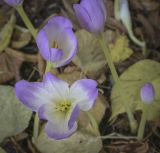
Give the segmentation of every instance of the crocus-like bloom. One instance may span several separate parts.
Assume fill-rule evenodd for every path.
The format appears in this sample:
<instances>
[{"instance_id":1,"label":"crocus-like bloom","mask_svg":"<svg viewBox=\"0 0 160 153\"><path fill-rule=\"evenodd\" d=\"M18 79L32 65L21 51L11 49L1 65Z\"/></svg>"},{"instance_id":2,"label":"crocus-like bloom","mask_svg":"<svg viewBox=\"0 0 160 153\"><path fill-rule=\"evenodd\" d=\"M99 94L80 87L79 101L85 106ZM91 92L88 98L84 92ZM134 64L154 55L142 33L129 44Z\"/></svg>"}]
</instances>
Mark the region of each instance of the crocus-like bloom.
<instances>
[{"instance_id":1,"label":"crocus-like bloom","mask_svg":"<svg viewBox=\"0 0 160 153\"><path fill-rule=\"evenodd\" d=\"M22 5L23 1L24 0L4 0L4 3L5 1L8 5L12 6L15 6Z\"/></svg>"},{"instance_id":2,"label":"crocus-like bloom","mask_svg":"<svg viewBox=\"0 0 160 153\"><path fill-rule=\"evenodd\" d=\"M145 104L149 104L153 102L155 97L155 90L152 84L150 83L146 83L141 89L140 93L142 102L147 103Z\"/></svg>"},{"instance_id":3,"label":"crocus-like bloom","mask_svg":"<svg viewBox=\"0 0 160 153\"><path fill-rule=\"evenodd\" d=\"M36 39L37 45L40 51L40 52L44 59L53 63L55 67L59 67L67 64L71 61L74 55L76 54L77 50L77 40L72 29L72 24L69 19L66 18L61 16L54 16L56 17L51 18L45 26L39 32Z\"/></svg>"},{"instance_id":4,"label":"crocus-like bloom","mask_svg":"<svg viewBox=\"0 0 160 153\"><path fill-rule=\"evenodd\" d=\"M81 3L79 4L74 4L73 7L74 9L79 22L83 28L84 28L88 31L92 33L98 33L103 32L106 19L106 11L105 7L104 2L103 0L81 0Z\"/></svg>"},{"instance_id":5,"label":"crocus-like bloom","mask_svg":"<svg viewBox=\"0 0 160 153\"><path fill-rule=\"evenodd\" d=\"M50 73L47 73L47 75L46 73L42 82L33 82L31 83L23 80L17 83L15 87L16 91L16 94L18 98L21 102L32 110L36 112L38 112L39 116L40 119L44 119L48 121L45 127L45 130L48 136L57 140L59 139L63 139L68 137L77 129L77 125L76 120L80 111L80 110L87 111L93 107L91 106L93 106L98 93L98 91L96 87L97 85L96 81L89 79L84 79L76 81L70 88L69 84L57 78Z\"/></svg>"}]
</instances>

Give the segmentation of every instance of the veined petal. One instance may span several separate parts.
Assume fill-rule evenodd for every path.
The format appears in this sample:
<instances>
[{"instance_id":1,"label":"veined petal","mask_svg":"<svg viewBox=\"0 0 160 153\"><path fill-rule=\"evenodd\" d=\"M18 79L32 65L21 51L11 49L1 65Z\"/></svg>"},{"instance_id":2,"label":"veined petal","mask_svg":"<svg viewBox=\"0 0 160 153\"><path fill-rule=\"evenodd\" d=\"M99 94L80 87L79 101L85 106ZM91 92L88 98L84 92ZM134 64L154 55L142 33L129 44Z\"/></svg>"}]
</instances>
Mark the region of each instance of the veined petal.
<instances>
[{"instance_id":1,"label":"veined petal","mask_svg":"<svg viewBox=\"0 0 160 153\"><path fill-rule=\"evenodd\" d=\"M81 110L86 111L90 109L91 109L95 102L96 98L98 94L97 84L96 81L89 79L81 79L83 80L79 80L74 83L71 87L70 91L70 95L71 99L74 99L74 102L78 104Z\"/></svg>"},{"instance_id":2,"label":"veined petal","mask_svg":"<svg viewBox=\"0 0 160 153\"><path fill-rule=\"evenodd\" d=\"M107 12L104 4L104 0L99 0L99 3L104 16L105 22L107 18Z\"/></svg>"},{"instance_id":3,"label":"veined petal","mask_svg":"<svg viewBox=\"0 0 160 153\"><path fill-rule=\"evenodd\" d=\"M75 123L71 129L70 130L68 129L64 129L60 128L63 127L63 123L60 123L57 125L52 124L54 123L48 122L45 127L45 132L47 133L48 137L58 140L67 138L68 137L76 131L77 127L77 123L75 121Z\"/></svg>"},{"instance_id":4,"label":"veined petal","mask_svg":"<svg viewBox=\"0 0 160 153\"><path fill-rule=\"evenodd\" d=\"M46 91L44 88L44 87L43 83L33 82L31 83L23 80L16 83L15 87L16 93L17 98L25 105L34 111L38 111L39 108L44 104L49 103L51 99L50 95Z\"/></svg>"},{"instance_id":5,"label":"veined petal","mask_svg":"<svg viewBox=\"0 0 160 153\"><path fill-rule=\"evenodd\" d=\"M36 39L37 45L41 54L44 58L46 60L50 60L50 55L49 42L47 38L47 36L45 30L42 29L38 34Z\"/></svg>"},{"instance_id":6,"label":"veined petal","mask_svg":"<svg viewBox=\"0 0 160 153\"><path fill-rule=\"evenodd\" d=\"M46 91L47 89L48 91L51 95L55 95L53 96L58 98L56 99L66 99L68 97L69 93L69 84L62 80L56 77L50 73L48 73L44 76L43 80L45 87Z\"/></svg>"},{"instance_id":7,"label":"veined petal","mask_svg":"<svg viewBox=\"0 0 160 153\"><path fill-rule=\"evenodd\" d=\"M91 17L90 17L88 12L84 7L79 4L74 4L73 7L75 11L77 18L82 27L87 29L87 30L91 32L92 24Z\"/></svg>"}]
</instances>

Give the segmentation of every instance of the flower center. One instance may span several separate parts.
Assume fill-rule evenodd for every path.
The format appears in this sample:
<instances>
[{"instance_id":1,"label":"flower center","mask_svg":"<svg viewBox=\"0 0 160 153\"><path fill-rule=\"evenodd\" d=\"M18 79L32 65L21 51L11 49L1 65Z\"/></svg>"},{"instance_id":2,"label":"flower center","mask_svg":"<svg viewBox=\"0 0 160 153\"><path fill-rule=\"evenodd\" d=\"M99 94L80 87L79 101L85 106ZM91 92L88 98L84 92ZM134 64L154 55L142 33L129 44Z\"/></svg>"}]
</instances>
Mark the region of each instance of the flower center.
<instances>
[{"instance_id":1,"label":"flower center","mask_svg":"<svg viewBox=\"0 0 160 153\"><path fill-rule=\"evenodd\" d=\"M61 103L57 103L55 107L56 110L61 112L66 113L68 112L71 106L71 103L69 102L59 102Z\"/></svg>"},{"instance_id":2,"label":"flower center","mask_svg":"<svg viewBox=\"0 0 160 153\"><path fill-rule=\"evenodd\" d=\"M53 41L52 46L52 48L58 48L58 45L56 41Z\"/></svg>"}]
</instances>

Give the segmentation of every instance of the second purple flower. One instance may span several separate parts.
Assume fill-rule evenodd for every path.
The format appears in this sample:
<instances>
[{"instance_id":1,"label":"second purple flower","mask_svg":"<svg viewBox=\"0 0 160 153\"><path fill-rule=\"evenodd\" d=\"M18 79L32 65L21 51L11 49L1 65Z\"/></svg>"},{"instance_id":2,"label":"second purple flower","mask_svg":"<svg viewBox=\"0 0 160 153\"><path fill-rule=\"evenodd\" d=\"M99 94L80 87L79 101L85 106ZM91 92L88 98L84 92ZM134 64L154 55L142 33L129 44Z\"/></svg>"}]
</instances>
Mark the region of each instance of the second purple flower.
<instances>
[{"instance_id":1,"label":"second purple flower","mask_svg":"<svg viewBox=\"0 0 160 153\"><path fill-rule=\"evenodd\" d=\"M73 31L72 30L72 24L69 19L60 16L56 16L56 17L51 18L48 22L44 27L44 28L39 31L36 41L41 54L45 60L49 61L53 63L55 67L58 67L63 66L69 63L77 52L77 40Z\"/></svg>"},{"instance_id":2,"label":"second purple flower","mask_svg":"<svg viewBox=\"0 0 160 153\"><path fill-rule=\"evenodd\" d=\"M104 27L106 19L106 14L107 16L105 5L103 0L81 0L80 4L74 4L73 7L75 11L77 18L82 27L84 28L88 31L92 33L97 33L95 34L102 32L104 29Z\"/></svg>"}]
</instances>

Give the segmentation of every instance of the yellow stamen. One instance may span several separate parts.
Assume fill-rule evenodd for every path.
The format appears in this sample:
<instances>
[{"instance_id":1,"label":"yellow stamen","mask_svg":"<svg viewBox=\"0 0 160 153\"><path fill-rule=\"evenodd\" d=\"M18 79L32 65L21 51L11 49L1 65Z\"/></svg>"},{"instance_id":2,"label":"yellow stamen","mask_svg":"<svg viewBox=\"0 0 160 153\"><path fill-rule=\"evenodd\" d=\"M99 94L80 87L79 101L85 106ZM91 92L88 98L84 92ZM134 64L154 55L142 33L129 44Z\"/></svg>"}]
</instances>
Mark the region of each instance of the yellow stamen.
<instances>
[{"instance_id":1,"label":"yellow stamen","mask_svg":"<svg viewBox=\"0 0 160 153\"><path fill-rule=\"evenodd\" d=\"M58 45L56 41L53 41L52 47L54 48L58 48Z\"/></svg>"},{"instance_id":2,"label":"yellow stamen","mask_svg":"<svg viewBox=\"0 0 160 153\"><path fill-rule=\"evenodd\" d=\"M55 107L56 110L61 112L66 113L68 112L71 106L71 103L69 102L59 102L61 103L57 103Z\"/></svg>"}]
</instances>

